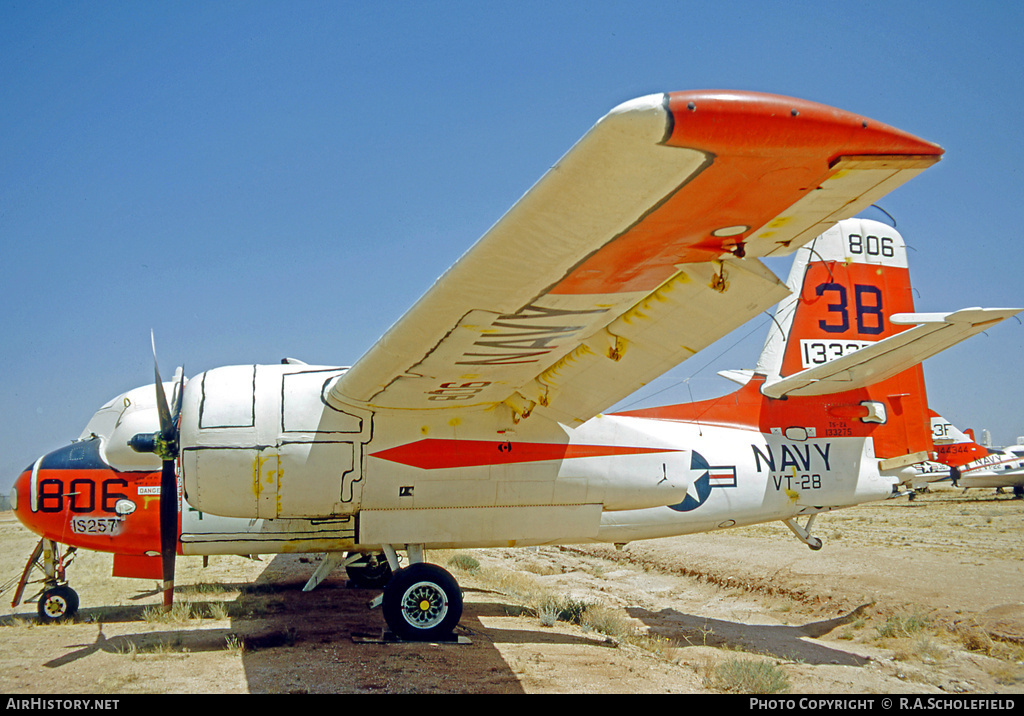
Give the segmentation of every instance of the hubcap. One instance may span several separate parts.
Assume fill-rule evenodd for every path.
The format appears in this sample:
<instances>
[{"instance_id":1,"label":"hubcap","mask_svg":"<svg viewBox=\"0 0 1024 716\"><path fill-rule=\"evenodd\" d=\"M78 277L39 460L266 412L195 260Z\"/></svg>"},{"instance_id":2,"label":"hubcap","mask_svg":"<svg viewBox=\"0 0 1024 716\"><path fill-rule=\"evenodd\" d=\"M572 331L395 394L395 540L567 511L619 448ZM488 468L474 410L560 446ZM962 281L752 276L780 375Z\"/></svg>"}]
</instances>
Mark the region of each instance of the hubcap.
<instances>
[{"instance_id":1,"label":"hubcap","mask_svg":"<svg viewBox=\"0 0 1024 716\"><path fill-rule=\"evenodd\" d=\"M47 615L52 618L58 618L64 615L67 610L67 604L65 600L58 596L51 596L46 599L44 610Z\"/></svg>"},{"instance_id":2,"label":"hubcap","mask_svg":"<svg viewBox=\"0 0 1024 716\"><path fill-rule=\"evenodd\" d=\"M411 586L404 594L401 603L403 616L409 624L419 629L428 629L441 623L448 612L448 601L444 591L431 582L420 582Z\"/></svg>"}]
</instances>

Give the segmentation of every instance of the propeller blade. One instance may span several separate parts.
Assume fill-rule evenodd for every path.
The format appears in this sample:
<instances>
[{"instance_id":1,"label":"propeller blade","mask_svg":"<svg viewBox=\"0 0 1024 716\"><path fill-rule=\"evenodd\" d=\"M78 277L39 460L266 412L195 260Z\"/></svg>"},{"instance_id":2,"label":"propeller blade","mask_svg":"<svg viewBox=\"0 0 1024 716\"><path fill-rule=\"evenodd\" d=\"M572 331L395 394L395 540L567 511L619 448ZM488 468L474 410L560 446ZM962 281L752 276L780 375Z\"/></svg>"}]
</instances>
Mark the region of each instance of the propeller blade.
<instances>
[{"instance_id":1,"label":"propeller blade","mask_svg":"<svg viewBox=\"0 0 1024 716\"><path fill-rule=\"evenodd\" d=\"M180 366L175 370L174 383L172 418L172 422L176 431L180 429L179 422L182 406L184 386L185 386L184 367Z\"/></svg>"},{"instance_id":2,"label":"propeller blade","mask_svg":"<svg viewBox=\"0 0 1024 716\"><path fill-rule=\"evenodd\" d=\"M153 352L157 403L158 411L160 422L160 430L166 440L174 428L172 416L167 401L166 395L163 388L163 383L159 371L155 346L155 336L151 329L151 343Z\"/></svg>"},{"instance_id":3,"label":"propeller blade","mask_svg":"<svg viewBox=\"0 0 1024 716\"><path fill-rule=\"evenodd\" d=\"M163 460L162 467L159 512L163 590L163 612L169 612L172 608L176 551L178 535L178 515L177 482L175 472L175 460Z\"/></svg>"},{"instance_id":4,"label":"propeller blade","mask_svg":"<svg viewBox=\"0 0 1024 716\"><path fill-rule=\"evenodd\" d=\"M178 517L177 480L175 472L175 465L178 454L178 428L184 383L183 370L176 371L175 378L174 413L169 407L159 370L156 353L154 333L151 329L151 343L153 352L156 395L161 432L154 439L154 452L162 458L161 489L159 512L163 590L163 611L168 612L172 610L176 552L178 537Z\"/></svg>"}]
</instances>

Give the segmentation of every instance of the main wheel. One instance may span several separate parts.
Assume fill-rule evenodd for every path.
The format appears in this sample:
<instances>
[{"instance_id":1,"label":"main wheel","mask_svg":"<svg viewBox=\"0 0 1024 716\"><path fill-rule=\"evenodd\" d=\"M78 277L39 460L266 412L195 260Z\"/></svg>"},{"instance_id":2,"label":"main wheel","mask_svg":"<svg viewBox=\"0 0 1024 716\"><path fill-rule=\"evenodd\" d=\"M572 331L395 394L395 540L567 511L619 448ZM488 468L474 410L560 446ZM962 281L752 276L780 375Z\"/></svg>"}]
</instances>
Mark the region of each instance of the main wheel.
<instances>
[{"instance_id":1,"label":"main wheel","mask_svg":"<svg viewBox=\"0 0 1024 716\"><path fill-rule=\"evenodd\" d=\"M367 554L364 561L346 566L346 573L349 580L355 588L378 589L385 587L392 577L392 571L390 565L382 555Z\"/></svg>"},{"instance_id":2,"label":"main wheel","mask_svg":"<svg viewBox=\"0 0 1024 716\"><path fill-rule=\"evenodd\" d=\"M65 584L47 589L38 598L37 610L40 620L44 622L54 622L74 615L77 611L79 604L79 599L77 593Z\"/></svg>"},{"instance_id":3,"label":"main wheel","mask_svg":"<svg viewBox=\"0 0 1024 716\"><path fill-rule=\"evenodd\" d=\"M426 563L417 563L395 572L383 593L383 611L385 620L393 633L401 639L412 641L430 641L448 638L460 620L463 607L462 593L454 577L441 567Z\"/></svg>"}]
</instances>

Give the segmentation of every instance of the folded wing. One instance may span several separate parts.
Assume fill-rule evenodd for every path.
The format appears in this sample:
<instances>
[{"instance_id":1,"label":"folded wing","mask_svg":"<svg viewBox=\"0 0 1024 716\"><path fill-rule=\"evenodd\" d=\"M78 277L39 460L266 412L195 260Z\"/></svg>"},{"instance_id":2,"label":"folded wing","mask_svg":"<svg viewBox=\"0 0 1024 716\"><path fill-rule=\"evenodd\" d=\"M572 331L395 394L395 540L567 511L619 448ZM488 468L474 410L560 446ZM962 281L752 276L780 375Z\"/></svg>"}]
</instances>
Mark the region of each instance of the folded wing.
<instances>
[{"instance_id":1,"label":"folded wing","mask_svg":"<svg viewBox=\"0 0 1024 716\"><path fill-rule=\"evenodd\" d=\"M516 420L542 405L567 424L586 420L779 301L787 289L755 257L790 253L842 218L849 217L940 159L940 147L862 117L811 102L770 95L738 92L691 92L648 96L622 104L601 120L435 284L329 391L329 400L379 409L430 410L506 405Z\"/></svg>"}]
</instances>

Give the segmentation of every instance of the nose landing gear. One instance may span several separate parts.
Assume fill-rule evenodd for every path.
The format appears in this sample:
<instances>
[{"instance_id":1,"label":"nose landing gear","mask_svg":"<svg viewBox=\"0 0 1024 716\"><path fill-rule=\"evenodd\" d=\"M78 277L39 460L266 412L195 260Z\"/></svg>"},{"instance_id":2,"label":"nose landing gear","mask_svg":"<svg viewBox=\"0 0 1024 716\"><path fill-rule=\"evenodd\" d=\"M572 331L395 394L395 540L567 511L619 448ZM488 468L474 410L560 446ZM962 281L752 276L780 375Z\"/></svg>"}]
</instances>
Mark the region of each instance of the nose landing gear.
<instances>
[{"instance_id":1,"label":"nose landing gear","mask_svg":"<svg viewBox=\"0 0 1024 716\"><path fill-rule=\"evenodd\" d=\"M76 548L70 546L62 556L59 543L44 538L37 544L29 558L18 583L11 606L15 607L19 605L29 584L43 584L40 592L24 601L36 600L39 620L45 624L71 617L78 611L79 601L77 593L67 584L66 569L74 559ZM33 580L33 576L36 571L42 572L41 577Z\"/></svg>"}]
</instances>

